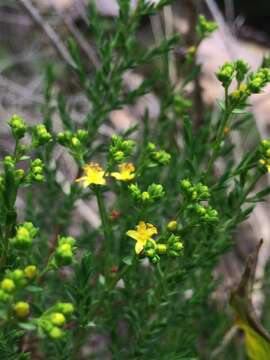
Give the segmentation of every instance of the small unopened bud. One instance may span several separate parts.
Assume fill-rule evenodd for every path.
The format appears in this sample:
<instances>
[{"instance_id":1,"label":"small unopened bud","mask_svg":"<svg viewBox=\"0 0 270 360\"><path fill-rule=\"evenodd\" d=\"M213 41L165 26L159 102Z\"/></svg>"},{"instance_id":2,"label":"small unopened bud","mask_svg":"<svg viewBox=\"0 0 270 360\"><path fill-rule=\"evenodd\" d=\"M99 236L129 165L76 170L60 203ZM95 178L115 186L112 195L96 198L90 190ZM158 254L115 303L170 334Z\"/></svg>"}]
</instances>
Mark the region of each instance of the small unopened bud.
<instances>
[{"instance_id":1,"label":"small unopened bud","mask_svg":"<svg viewBox=\"0 0 270 360\"><path fill-rule=\"evenodd\" d=\"M17 302L14 307L14 311L17 317L21 318L25 318L29 315L30 311L30 307L28 303L20 301L21 302Z\"/></svg>"},{"instance_id":2,"label":"small unopened bud","mask_svg":"<svg viewBox=\"0 0 270 360\"><path fill-rule=\"evenodd\" d=\"M5 291L5 292L12 293L15 288L16 287L14 281L8 278L6 278L2 280L1 285L1 289Z\"/></svg>"},{"instance_id":3,"label":"small unopened bud","mask_svg":"<svg viewBox=\"0 0 270 360\"><path fill-rule=\"evenodd\" d=\"M167 246L164 244L157 244L157 246L156 250L158 254L165 254L167 251Z\"/></svg>"},{"instance_id":4,"label":"small unopened bud","mask_svg":"<svg viewBox=\"0 0 270 360\"><path fill-rule=\"evenodd\" d=\"M74 307L72 303L58 303L56 309L57 307L57 310L65 315L71 315L74 311Z\"/></svg>"},{"instance_id":5,"label":"small unopened bud","mask_svg":"<svg viewBox=\"0 0 270 360\"><path fill-rule=\"evenodd\" d=\"M55 326L56 327L54 327L50 330L49 335L52 339L56 340L62 338L64 334L62 330Z\"/></svg>"},{"instance_id":6,"label":"small unopened bud","mask_svg":"<svg viewBox=\"0 0 270 360\"><path fill-rule=\"evenodd\" d=\"M50 317L50 320L52 324L60 327L64 325L66 321L65 317L62 313L56 312L54 313L52 313Z\"/></svg>"},{"instance_id":7,"label":"small unopened bud","mask_svg":"<svg viewBox=\"0 0 270 360\"><path fill-rule=\"evenodd\" d=\"M177 229L177 221L173 220L171 221L167 224L167 229L172 232L176 231Z\"/></svg>"},{"instance_id":8,"label":"small unopened bud","mask_svg":"<svg viewBox=\"0 0 270 360\"><path fill-rule=\"evenodd\" d=\"M37 267L34 265L27 265L29 266L25 267L24 272L25 276L29 279L33 279L36 276L37 272Z\"/></svg>"},{"instance_id":9,"label":"small unopened bud","mask_svg":"<svg viewBox=\"0 0 270 360\"><path fill-rule=\"evenodd\" d=\"M20 139L24 136L27 129L27 126L23 119L17 115L13 115L9 123L13 135L16 139Z\"/></svg>"}]
</instances>

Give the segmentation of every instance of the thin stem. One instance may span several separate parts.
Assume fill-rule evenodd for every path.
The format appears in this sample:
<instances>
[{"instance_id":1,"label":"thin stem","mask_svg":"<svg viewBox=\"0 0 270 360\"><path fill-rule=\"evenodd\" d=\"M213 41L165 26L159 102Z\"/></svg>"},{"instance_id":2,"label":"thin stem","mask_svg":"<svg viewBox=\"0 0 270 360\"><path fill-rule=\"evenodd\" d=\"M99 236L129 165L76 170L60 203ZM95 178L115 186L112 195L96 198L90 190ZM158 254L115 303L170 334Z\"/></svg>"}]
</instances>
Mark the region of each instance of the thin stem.
<instances>
[{"instance_id":1,"label":"thin stem","mask_svg":"<svg viewBox=\"0 0 270 360\"><path fill-rule=\"evenodd\" d=\"M110 253L110 236L111 232L110 225L108 221L108 217L104 201L100 188L96 188L95 193L97 200L98 207L101 221L102 225L103 235L104 233L105 249L105 254L106 260Z\"/></svg>"},{"instance_id":2,"label":"thin stem","mask_svg":"<svg viewBox=\"0 0 270 360\"><path fill-rule=\"evenodd\" d=\"M160 263L157 263L156 268L157 272L160 282L162 291L162 295L168 294L167 293L167 289L165 276L161 268Z\"/></svg>"}]
</instances>

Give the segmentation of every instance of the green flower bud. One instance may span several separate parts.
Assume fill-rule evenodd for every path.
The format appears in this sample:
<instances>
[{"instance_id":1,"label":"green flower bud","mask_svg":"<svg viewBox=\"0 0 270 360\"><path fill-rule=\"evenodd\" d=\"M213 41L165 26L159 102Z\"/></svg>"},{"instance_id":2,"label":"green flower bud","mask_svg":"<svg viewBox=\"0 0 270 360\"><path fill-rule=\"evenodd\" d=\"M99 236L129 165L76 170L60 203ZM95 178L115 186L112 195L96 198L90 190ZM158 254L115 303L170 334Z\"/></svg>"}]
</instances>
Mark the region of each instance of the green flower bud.
<instances>
[{"instance_id":1,"label":"green flower bud","mask_svg":"<svg viewBox=\"0 0 270 360\"><path fill-rule=\"evenodd\" d=\"M14 282L13 280L8 278L4 278L1 283L1 289L6 292L9 293L10 293L14 291L16 287Z\"/></svg>"},{"instance_id":2,"label":"green flower bud","mask_svg":"<svg viewBox=\"0 0 270 360\"><path fill-rule=\"evenodd\" d=\"M136 184L130 184L128 187L131 193L131 196L135 199L133 200L139 201L141 198L141 193L142 193L138 185Z\"/></svg>"},{"instance_id":3,"label":"green flower bud","mask_svg":"<svg viewBox=\"0 0 270 360\"><path fill-rule=\"evenodd\" d=\"M145 251L145 255L150 258L151 258L155 257L156 253L157 252L153 249L149 249Z\"/></svg>"},{"instance_id":4,"label":"green flower bud","mask_svg":"<svg viewBox=\"0 0 270 360\"><path fill-rule=\"evenodd\" d=\"M117 161L122 161L125 157L125 153L123 151L119 150L120 151L116 151L113 155L114 160Z\"/></svg>"},{"instance_id":5,"label":"green flower bud","mask_svg":"<svg viewBox=\"0 0 270 360\"><path fill-rule=\"evenodd\" d=\"M156 147L157 146L153 143L149 142L147 146L147 150L148 152L152 152L155 151Z\"/></svg>"},{"instance_id":6,"label":"green flower bud","mask_svg":"<svg viewBox=\"0 0 270 360\"><path fill-rule=\"evenodd\" d=\"M240 84L244 79L249 70L249 66L245 61L241 60L237 60L235 63L236 77L237 80Z\"/></svg>"},{"instance_id":7,"label":"green flower bud","mask_svg":"<svg viewBox=\"0 0 270 360\"><path fill-rule=\"evenodd\" d=\"M37 275L37 267L34 265L28 265L28 266L24 268L24 273L27 278L31 280L32 279Z\"/></svg>"},{"instance_id":8,"label":"green flower bud","mask_svg":"<svg viewBox=\"0 0 270 360\"><path fill-rule=\"evenodd\" d=\"M142 192L141 197L142 201L146 201L150 200L150 195L147 191L143 191L145 192Z\"/></svg>"},{"instance_id":9,"label":"green flower bud","mask_svg":"<svg viewBox=\"0 0 270 360\"><path fill-rule=\"evenodd\" d=\"M170 248L177 242L180 242L180 237L173 234L171 234L167 241Z\"/></svg>"},{"instance_id":10,"label":"green flower bud","mask_svg":"<svg viewBox=\"0 0 270 360\"><path fill-rule=\"evenodd\" d=\"M183 190L187 190L191 188L192 186L191 182L187 179L185 179L181 181L180 184L180 185Z\"/></svg>"},{"instance_id":11,"label":"green flower bud","mask_svg":"<svg viewBox=\"0 0 270 360\"><path fill-rule=\"evenodd\" d=\"M218 79L222 84L224 88L228 88L232 82L235 70L235 66L233 63L229 63L227 62L223 65L222 65L216 74L216 75Z\"/></svg>"},{"instance_id":12,"label":"green flower bud","mask_svg":"<svg viewBox=\"0 0 270 360\"><path fill-rule=\"evenodd\" d=\"M74 311L74 307L72 303L58 303L56 306L57 311L58 311L64 314L65 315L71 315Z\"/></svg>"},{"instance_id":13,"label":"green flower bud","mask_svg":"<svg viewBox=\"0 0 270 360\"><path fill-rule=\"evenodd\" d=\"M61 313L57 312L50 314L50 320L52 324L57 326L61 327L65 324L66 320L64 315Z\"/></svg>"},{"instance_id":14,"label":"green flower bud","mask_svg":"<svg viewBox=\"0 0 270 360\"><path fill-rule=\"evenodd\" d=\"M54 327L50 330L49 335L52 339L56 340L62 338L64 334L62 330L55 326L56 327Z\"/></svg>"},{"instance_id":15,"label":"green flower bud","mask_svg":"<svg viewBox=\"0 0 270 360\"><path fill-rule=\"evenodd\" d=\"M44 166L43 162L39 159L36 159L30 163L30 169L28 177L29 181L43 182L44 178L43 172Z\"/></svg>"},{"instance_id":16,"label":"green flower bud","mask_svg":"<svg viewBox=\"0 0 270 360\"><path fill-rule=\"evenodd\" d=\"M5 156L4 161L4 166L6 171L13 171L15 168L15 160L10 156Z\"/></svg>"},{"instance_id":17,"label":"green flower bud","mask_svg":"<svg viewBox=\"0 0 270 360\"><path fill-rule=\"evenodd\" d=\"M17 114L13 115L9 122L10 128L11 126L12 135L17 139L21 139L25 134L27 130L27 126L23 119L17 115L15 115Z\"/></svg>"},{"instance_id":18,"label":"green flower bud","mask_svg":"<svg viewBox=\"0 0 270 360\"><path fill-rule=\"evenodd\" d=\"M133 149L136 143L132 140L125 140L120 136L114 135L111 140L111 144L109 148L109 155L111 159L117 162L121 162L131 154Z\"/></svg>"},{"instance_id":19,"label":"green flower bud","mask_svg":"<svg viewBox=\"0 0 270 360\"><path fill-rule=\"evenodd\" d=\"M196 27L196 32L199 39L200 40L201 40L207 37L213 33L218 27L217 23L211 21L207 21L204 15L200 15L198 19L198 24Z\"/></svg>"},{"instance_id":20,"label":"green flower bud","mask_svg":"<svg viewBox=\"0 0 270 360\"><path fill-rule=\"evenodd\" d=\"M34 227L32 223L30 222L26 222L17 227L16 234L10 241L16 248L21 249L25 249L29 248L32 244L33 240L37 233L38 229Z\"/></svg>"},{"instance_id":21,"label":"green flower bud","mask_svg":"<svg viewBox=\"0 0 270 360\"><path fill-rule=\"evenodd\" d=\"M77 137L73 136L71 139L71 147L77 148L81 147L81 143L79 139Z\"/></svg>"},{"instance_id":22,"label":"green flower bud","mask_svg":"<svg viewBox=\"0 0 270 360\"><path fill-rule=\"evenodd\" d=\"M69 144L72 137L72 133L69 131L65 131L67 132L62 132L58 133L57 138L57 140L61 145L66 146Z\"/></svg>"},{"instance_id":23,"label":"green flower bud","mask_svg":"<svg viewBox=\"0 0 270 360\"><path fill-rule=\"evenodd\" d=\"M75 245L76 241L73 237L61 237L59 240L59 244L61 245L66 244L70 245L72 247Z\"/></svg>"},{"instance_id":24,"label":"green flower bud","mask_svg":"<svg viewBox=\"0 0 270 360\"><path fill-rule=\"evenodd\" d=\"M89 135L88 131L81 129L79 129L76 134L78 139L82 142L84 142L88 139Z\"/></svg>"},{"instance_id":25,"label":"green flower bud","mask_svg":"<svg viewBox=\"0 0 270 360\"><path fill-rule=\"evenodd\" d=\"M11 276L14 281L17 282L22 279L24 279L24 274L23 270L19 269L15 269L15 270L11 272Z\"/></svg>"},{"instance_id":26,"label":"green flower bud","mask_svg":"<svg viewBox=\"0 0 270 360\"><path fill-rule=\"evenodd\" d=\"M43 124L38 124L40 125L36 125L33 129L32 136L32 144L34 147L38 147L47 143L51 141L52 140L52 136L51 135Z\"/></svg>"},{"instance_id":27,"label":"green flower bud","mask_svg":"<svg viewBox=\"0 0 270 360\"><path fill-rule=\"evenodd\" d=\"M28 303L20 301L21 302L17 302L14 306L14 311L17 317L20 318L25 318L29 315L30 311L30 307Z\"/></svg>"},{"instance_id":28,"label":"green flower bud","mask_svg":"<svg viewBox=\"0 0 270 360\"><path fill-rule=\"evenodd\" d=\"M25 175L25 171L23 169L19 169L17 171L16 169L15 175L16 179L20 184L24 179Z\"/></svg>"},{"instance_id":29,"label":"green flower bud","mask_svg":"<svg viewBox=\"0 0 270 360\"><path fill-rule=\"evenodd\" d=\"M172 247L172 249L179 252L180 251L183 249L183 244L180 242L175 242Z\"/></svg>"},{"instance_id":30,"label":"green flower bud","mask_svg":"<svg viewBox=\"0 0 270 360\"><path fill-rule=\"evenodd\" d=\"M75 239L72 237L60 237L58 241L58 245L55 254L55 258L56 262L59 266L71 264L74 256L75 243L76 243Z\"/></svg>"},{"instance_id":31,"label":"green flower bud","mask_svg":"<svg viewBox=\"0 0 270 360\"><path fill-rule=\"evenodd\" d=\"M177 221L173 220L174 221L170 221L167 225L167 229L172 232L176 231L177 229Z\"/></svg>"},{"instance_id":32,"label":"green flower bud","mask_svg":"<svg viewBox=\"0 0 270 360\"><path fill-rule=\"evenodd\" d=\"M155 152L154 151L151 155L151 158L152 160L160 165L166 165L170 162L171 158L171 155L165 151L163 150Z\"/></svg>"},{"instance_id":33,"label":"green flower bud","mask_svg":"<svg viewBox=\"0 0 270 360\"><path fill-rule=\"evenodd\" d=\"M156 264L160 261L160 257L156 254L154 255L156 256L150 257L149 258L152 264Z\"/></svg>"},{"instance_id":34,"label":"green flower bud","mask_svg":"<svg viewBox=\"0 0 270 360\"><path fill-rule=\"evenodd\" d=\"M270 81L270 70L266 68L262 68L252 75L247 85L248 90L252 93L256 94L260 92L265 85Z\"/></svg>"},{"instance_id":35,"label":"green flower bud","mask_svg":"<svg viewBox=\"0 0 270 360\"><path fill-rule=\"evenodd\" d=\"M147 192L148 192L151 199L152 200L157 200L161 198L165 195L164 189L162 185L153 183L149 186L148 187Z\"/></svg>"},{"instance_id":36,"label":"green flower bud","mask_svg":"<svg viewBox=\"0 0 270 360\"><path fill-rule=\"evenodd\" d=\"M156 251L158 254L165 254L167 252L167 248L166 244L157 244Z\"/></svg>"}]
</instances>

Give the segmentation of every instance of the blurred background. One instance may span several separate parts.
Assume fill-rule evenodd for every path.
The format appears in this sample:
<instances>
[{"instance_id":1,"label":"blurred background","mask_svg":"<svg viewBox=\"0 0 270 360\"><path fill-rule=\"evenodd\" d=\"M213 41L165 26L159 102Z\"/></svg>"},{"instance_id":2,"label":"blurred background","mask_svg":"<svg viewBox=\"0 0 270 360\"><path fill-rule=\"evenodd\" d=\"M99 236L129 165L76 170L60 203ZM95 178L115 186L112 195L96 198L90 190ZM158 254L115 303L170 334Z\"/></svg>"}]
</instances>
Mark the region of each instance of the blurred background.
<instances>
[{"instance_id":1,"label":"blurred background","mask_svg":"<svg viewBox=\"0 0 270 360\"><path fill-rule=\"evenodd\" d=\"M70 61L66 43L69 37L75 38L83 55L89 64L89 69L94 73L99 64L88 27L92 17L87 12L87 0L0 0L0 148L1 158L11 147L6 121L12 114L17 113L24 117L26 121L36 123L41 120L41 107L43 103L43 80L48 63L54 62L58 80L56 85L65 94L72 117L79 122L89 109L89 103L66 68ZM202 12L210 19L216 20L220 29L200 45L197 61L202 64L202 73L200 81L204 103L210 107L215 115L216 109L216 99L222 97L222 90L215 77L215 72L222 63L240 58L246 60L254 70L260 65L264 56L269 54L270 44L270 0L176 0L159 15L151 18L145 18L138 33L139 40L145 46L149 46L160 39L176 32L182 36L181 46L172 53L170 74L172 82L177 83L179 74L175 69L181 62L181 54L193 43L197 15ZM264 238L264 245L260 255L257 272L258 290L253 296L257 311L261 311L267 291L261 291L267 263L270 256L270 218L269 205L260 203L249 220L236 236L236 245L234 250L224 256L217 271L226 277L216 295L222 304L225 300L229 290L239 279L247 255L254 247L259 238ZM232 139L236 145L235 156L240 156L252 142L269 136L270 124L270 89L266 89L262 95L257 95L252 99L254 124L241 139L238 134L232 134ZM150 117L155 118L159 112L159 96L153 93L141 98L135 105L110 114L110 120L101 130L104 136L109 136L116 132L127 128L144 113L146 107L149 111ZM118 11L117 0L96 0L97 10L109 21L113 21ZM78 206L78 212L95 227L99 219L91 205L81 202ZM124 83L128 89L136 88L147 74L148 68L139 73L128 72ZM65 168L58 178L72 177L76 170L70 159L63 159ZM136 6L136 0L131 0L132 5ZM55 114L56 128L59 122Z\"/></svg>"}]
</instances>

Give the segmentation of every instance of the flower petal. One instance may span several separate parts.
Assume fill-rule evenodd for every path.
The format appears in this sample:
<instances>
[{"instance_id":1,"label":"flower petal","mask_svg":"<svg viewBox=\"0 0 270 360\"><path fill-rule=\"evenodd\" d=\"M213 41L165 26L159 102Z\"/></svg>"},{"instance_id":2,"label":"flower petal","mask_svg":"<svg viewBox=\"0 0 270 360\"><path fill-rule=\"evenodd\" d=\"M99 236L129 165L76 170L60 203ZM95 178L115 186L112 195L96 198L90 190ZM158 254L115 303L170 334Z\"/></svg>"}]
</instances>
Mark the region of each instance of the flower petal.
<instances>
[{"instance_id":1,"label":"flower petal","mask_svg":"<svg viewBox=\"0 0 270 360\"><path fill-rule=\"evenodd\" d=\"M138 241L139 237L139 235L137 231L133 230L128 230L126 234L130 237L137 241Z\"/></svg>"},{"instance_id":2,"label":"flower petal","mask_svg":"<svg viewBox=\"0 0 270 360\"><path fill-rule=\"evenodd\" d=\"M142 252L144 248L144 244L142 242L138 241L137 240L135 247L135 251L137 255L141 253Z\"/></svg>"}]
</instances>

